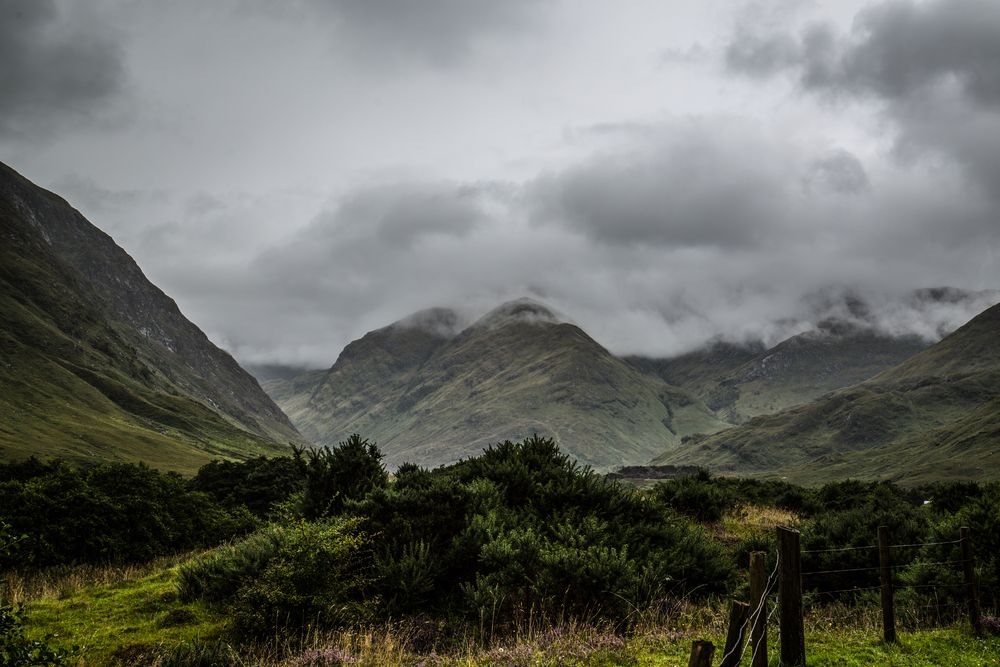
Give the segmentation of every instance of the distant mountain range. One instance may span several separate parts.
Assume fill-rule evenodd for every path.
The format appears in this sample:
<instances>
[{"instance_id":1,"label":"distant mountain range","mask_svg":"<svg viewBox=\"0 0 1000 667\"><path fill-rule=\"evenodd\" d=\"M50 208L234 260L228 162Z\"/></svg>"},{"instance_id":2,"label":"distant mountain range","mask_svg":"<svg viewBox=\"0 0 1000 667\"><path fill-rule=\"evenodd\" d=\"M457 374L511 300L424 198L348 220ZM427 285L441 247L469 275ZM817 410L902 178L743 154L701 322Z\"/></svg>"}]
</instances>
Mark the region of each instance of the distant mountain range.
<instances>
[{"instance_id":1,"label":"distant mountain range","mask_svg":"<svg viewBox=\"0 0 1000 667\"><path fill-rule=\"evenodd\" d=\"M828 394L805 404L753 419L741 426L693 440L686 449L668 451L655 459L655 464L700 465L740 474L768 474L815 482L847 477L896 479L905 483L946 479L1000 479L1000 305L991 307L936 344L863 383Z\"/></svg>"},{"instance_id":2,"label":"distant mountain range","mask_svg":"<svg viewBox=\"0 0 1000 667\"><path fill-rule=\"evenodd\" d=\"M305 436L320 444L333 444L355 431L380 443L390 467L408 461L431 467L474 454L489 443L538 433L553 436L570 455L599 469L646 463L715 465L715 454L696 455L703 442L722 442L735 425L755 423L755 418L809 403L831 392L866 381L926 349L930 343L914 334L891 335L878 329L863 301L851 300L842 319L831 318L766 350L762 344L741 345L717 341L701 350L670 359L615 356L548 307L527 298L503 304L467 327L452 310L442 308L419 312L350 343L330 369L299 373L272 366L262 384ZM956 303L985 296L953 290L915 291L913 300ZM762 451L785 447L776 442Z\"/></svg>"},{"instance_id":3,"label":"distant mountain range","mask_svg":"<svg viewBox=\"0 0 1000 667\"><path fill-rule=\"evenodd\" d=\"M446 307L421 311L351 342L329 369L308 371L274 365L254 367L263 387L180 313L174 301L149 282L127 253L65 202L0 164L0 461L39 455L78 460L142 460L158 468L190 472L211 459L287 452L289 444L333 444L356 432L379 443L390 469L406 461L430 467L474 455L487 445L536 433L553 437L576 460L602 470L653 463L668 471L703 466L720 471L818 481L848 476L919 481L943 478L997 478L1000 472L1000 306L990 308L933 346L928 339L943 335L974 308L1000 301L1000 293L937 289L915 291L905 304L874 304L846 291L828 290L814 296L815 323L790 322L796 334L772 346L716 341L699 350L670 359L616 356L551 308L527 298L505 303L470 324Z\"/></svg>"},{"instance_id":4,"label":"distant mountain range","mask_svg":"<svg viewBox=\"0 0 1000 667\"><path fill-rule=\"evenodd\" d=\"M807 402L833 390L859 383L899 363L927 347L927 341L912 335L893 337L855 324L826 320L815 329L792 337L768 349L758 344L745 346L716 342L704 349L671 359L626 358L631 364L672 384L687 389L702 400L723 419L732 424L740 424L753 417Z\"/></svg>"},{"instance_id":5,"label":"distant mountain range","mask_svg":"<svg viewBox=\"0 0 1000 667\"><path fill-rule=\"evenodd\" d=\"M33 455L57 456L75 460L141 460L161 469L191 471L211 459L288 451L288 444L304 442L287 418L248 373L181 314L174 301L149 282L128 254L57 195L36 186L0 163L0 461Z\"/></svg>"},{"instance_id":6,"label":"distant mountain range","mask_svg":"<svg viewBox=\"0 0 1000 667\"><path fill-rule=\"evenodd\" d=\"M432 467L479 453L486 445L507 439L518 439L537 433L555 438L563 449L582 462L603 469L647 459L690 434L712 432L726 426L703 403L686 392L642 373L606 350L575 325L567 323L542 304L524 298L500 306L465 328L450 309L427 310L368 334L348 345L330 370L311 372L293 379L271 379L263 385L305 436L320 444L332 444L355 431L378 442L391 468L406 461Z\"/></svg>"}]
</instances>

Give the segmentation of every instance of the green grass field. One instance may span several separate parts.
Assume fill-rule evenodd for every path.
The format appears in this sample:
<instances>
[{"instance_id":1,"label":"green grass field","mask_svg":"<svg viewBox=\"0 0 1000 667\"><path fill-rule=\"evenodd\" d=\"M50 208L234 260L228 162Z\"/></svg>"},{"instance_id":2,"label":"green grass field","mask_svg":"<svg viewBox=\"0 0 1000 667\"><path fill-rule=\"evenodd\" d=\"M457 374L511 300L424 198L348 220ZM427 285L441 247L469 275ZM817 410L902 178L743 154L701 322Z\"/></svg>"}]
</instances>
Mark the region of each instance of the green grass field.
<instances>
[{"instance_id":1,"label":"green grass field","mask_svg":"<svg viewBox=\"0 0 1000 667\"><path fill-rule=\"evenodd\" d=\"M642 629L625 637L585 626L525 629L520 635L487 645L471 640L459 640L437 652L418 652L410 648L414 631L398 627L366 627L306 638L300 645L300 656L312 650L316 662L299 662L280 655L295 643L294 638L279 637L259 647L231 649L243 665L329 665L342 663L319 661L322 656L345 656L359 665L502 667L564 665L659 667L686 666L693 639L709 639L719 647L715 662L719 662L724 636L724 603L706 605L678 607L672 615L642 624ZM54 634L54 643L79 646L75 664L85 666L160 664L160 653L182 647L208 646L212 652L230 651L225 615L219 610L178 601L176 590L177 566L168 563L150 572L142 569L124 571L119 580L93 585L68 576L36 591L37 598L28 603L29 633L36 638ZM805 628L808 666L980 667L1000 664L1000 637L975 638L965 626L900 631L898 644L886 645L881 640L876 610L866 609L854 614L833 614L817 608L808 612ZM779 647L774 617L769 630L771 664L776 666ZM92 570L89 578L100 579L100 571Z\"/></svg>"}]
</instances>

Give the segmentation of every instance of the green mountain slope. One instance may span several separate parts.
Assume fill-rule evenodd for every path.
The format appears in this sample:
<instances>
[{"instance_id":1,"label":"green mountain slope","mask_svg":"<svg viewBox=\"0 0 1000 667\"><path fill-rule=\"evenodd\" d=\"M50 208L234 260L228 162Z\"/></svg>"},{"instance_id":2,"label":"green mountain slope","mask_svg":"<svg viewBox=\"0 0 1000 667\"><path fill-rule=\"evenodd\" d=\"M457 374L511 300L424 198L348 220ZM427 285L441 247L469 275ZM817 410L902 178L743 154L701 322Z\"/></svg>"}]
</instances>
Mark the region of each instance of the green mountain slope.
<instances>
[{"instance_id":1,"label":"green mountain slope","mask_svg":"<svg viewBox=\"0 0 1000 667\"><path fill-rule=\"evenodd\" d=\"M668 452L656 458L653 463L706 465L715 469L789 476L802 481L820 481L841 477L887 478L908 482L955 478L1000 479L1000 306L993 306L938 343L864 383L829 394L807 404L752 419L748 423L692 442L686 450Z\"/></svg>"},{"instance_id":2,"label":"green mountain slope","mask_svg":"<svg viewBox=\"0 0 1000 667\"><path fill-rule=\"evenodd\" d=\"M295 429L254 380L180 313L173 301L147 280L136 264L112 239L89 223L60 197L38 188L4 165L0 165L0 448L0 460L34 455L59 456L79 460L142 460L159 468L190 471L214 457L242 457L264 452L286 451L287 443L302 441Z\"/></svg>"},{"instance_id":3,"label":"green mountain slope","mask_svg":"<svg viewBox=\"0 0 1000 667\"><path fill-rule=\"evenodd\" d=\"M773 413L786 408L806 403L832 391L860 383L898 364L929 345L917 336L889 336L868 328L833 320L825 320L815 329L792 337L770 348L717 343L705 349L667 360L653 360L631 357L630 363L675 385L691 391L727 422L740 424L755 416Z\"/></svg>"},{"instance_id":4,"label":"green mountain slope","mask_svg":"<svg viewBox=\"0 0 1000 667\"><path fill-rule=\"evenodd\" d=\"M458 333L447 326L429 326L425 323L458 322L451 312L440 310L415 316L421 326L406 321L375 331L348 345L330 371L313 372L292 380L271 380L264 385L305 436L329 445L356 431L378 442L390 467L408 461L431 467L475 454L487 445L505 439L518 439L537 433L554 437L563 449L582 462L602 468L644 461L665 447L678 447L683 436L726 426L687 393L645 375L608 352L576 326L561 321L543 305L527 300L506 303Z\"/></svg>"}]
</instances>

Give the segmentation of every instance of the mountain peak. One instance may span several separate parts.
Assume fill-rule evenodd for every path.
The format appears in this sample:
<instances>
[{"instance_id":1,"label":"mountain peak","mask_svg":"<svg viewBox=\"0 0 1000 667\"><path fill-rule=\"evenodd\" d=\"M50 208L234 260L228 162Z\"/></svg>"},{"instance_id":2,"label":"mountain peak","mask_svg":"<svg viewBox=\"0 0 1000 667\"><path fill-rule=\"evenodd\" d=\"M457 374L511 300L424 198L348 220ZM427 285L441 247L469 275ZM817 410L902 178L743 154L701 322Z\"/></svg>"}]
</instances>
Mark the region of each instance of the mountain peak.
<instances>
[{"instance_id":1,"label":"mountain peak","mask_svg":"<svg viewBox=\"0 0 1000 667\"><path fill-rule=\"evenodd\" d=\"M466 320L457 312L449 308L435 307L415 312L388 326L393 329L416 329L433 335L440 338L451 338L458 334L467 324Z\"/></svg>"},{"instance_id":2,"label":"mountain peak","mask_svg":"<svg viewBox=\"0 0 1000 667\"><path fill-rule=\"evenodd\" d=\"M477 328L495 328L517 324L557 324L566 322L566 318L561 316L548 306L528 297L524 297L501 304L477 320L473 326Z\"/></svg>"}]
</instances>

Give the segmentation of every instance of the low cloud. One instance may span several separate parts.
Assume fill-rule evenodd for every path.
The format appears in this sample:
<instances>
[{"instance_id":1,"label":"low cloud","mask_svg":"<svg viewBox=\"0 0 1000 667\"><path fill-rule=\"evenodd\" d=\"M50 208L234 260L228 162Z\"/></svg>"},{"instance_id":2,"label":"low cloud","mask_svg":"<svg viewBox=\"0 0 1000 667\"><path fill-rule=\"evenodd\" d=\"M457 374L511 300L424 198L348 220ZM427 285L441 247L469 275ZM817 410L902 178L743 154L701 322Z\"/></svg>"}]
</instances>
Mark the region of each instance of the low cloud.
<instances>
[{"instance_id":1,"label":"low cloud","mask_svg":"<svg viewBox=\"0 0 1000 667\"><path fill-rule=\"evenodd\" d=\"M914 287L948 285L976 289L1000 283L1000 267L991 250L1000 242L987 201L967 195L961 181L918 170L886 173L886 158L861 158L843 149L802 146L749 123L722 117L642 126L612 142L604 136L595 155L521 183L397 182L362 188L341 197L306 226L239 265L226 266L191 256L189 265L174 266L170 278L181 293L201 292L191 315L243 361L329 366L346 342L427 307L458 307L464 317L474 317L509 299L530 295L565 314L615 352L667 356L683 353L714 339L772 344L834 317L894 335L915 334L930 340L954 328L996 299L996 293L953 301L914 301ZM868 305L863 316L850 309L856 300Z\"/></svg>"}]
</instances>

